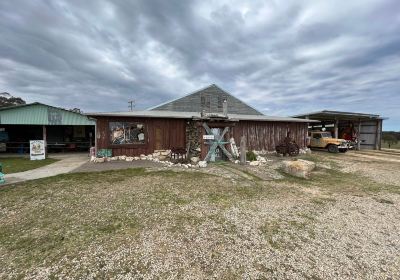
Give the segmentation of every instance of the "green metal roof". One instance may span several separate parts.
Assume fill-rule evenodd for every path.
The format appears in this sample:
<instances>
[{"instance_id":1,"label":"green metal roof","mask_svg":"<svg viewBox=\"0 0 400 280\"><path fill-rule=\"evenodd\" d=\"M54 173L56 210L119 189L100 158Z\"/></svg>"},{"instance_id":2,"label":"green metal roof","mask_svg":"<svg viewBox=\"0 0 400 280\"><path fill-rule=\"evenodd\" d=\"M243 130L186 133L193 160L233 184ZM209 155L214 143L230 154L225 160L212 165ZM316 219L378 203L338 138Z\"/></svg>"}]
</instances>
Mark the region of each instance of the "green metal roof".
<instances>
[{"instance_id":1,"label":"green metal roof","mask_svg":"<svg viewBox=\"0 0 400 280\"><path fill-rule=\"evenodd\" d=\"M79 113L69 111L64 109L51 106L40 103L32 103L28 104L10 107L0 108L0 125L62 125L95 125L95 120L88 117Z\"/></svg>"}]
</instances>

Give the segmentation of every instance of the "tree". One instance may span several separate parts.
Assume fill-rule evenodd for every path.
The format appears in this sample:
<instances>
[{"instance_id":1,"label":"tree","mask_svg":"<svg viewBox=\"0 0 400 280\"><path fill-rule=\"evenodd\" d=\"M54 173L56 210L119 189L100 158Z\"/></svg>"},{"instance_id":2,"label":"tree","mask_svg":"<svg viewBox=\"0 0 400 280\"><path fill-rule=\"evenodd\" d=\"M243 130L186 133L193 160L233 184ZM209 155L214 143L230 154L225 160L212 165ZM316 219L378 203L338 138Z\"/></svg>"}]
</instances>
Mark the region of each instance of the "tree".
<instances>
[{"instance_id":1,"label":"tree","mask_svg":"<svg viewBox=\"0 0 400 280\"><path fill-rule=\"evenodd\" d=\"M394 145L398 143L398 140L395 135L387 133L384 133L382 138L384 142L386 142L389 146Z\"/></svg>"}]
</instances>

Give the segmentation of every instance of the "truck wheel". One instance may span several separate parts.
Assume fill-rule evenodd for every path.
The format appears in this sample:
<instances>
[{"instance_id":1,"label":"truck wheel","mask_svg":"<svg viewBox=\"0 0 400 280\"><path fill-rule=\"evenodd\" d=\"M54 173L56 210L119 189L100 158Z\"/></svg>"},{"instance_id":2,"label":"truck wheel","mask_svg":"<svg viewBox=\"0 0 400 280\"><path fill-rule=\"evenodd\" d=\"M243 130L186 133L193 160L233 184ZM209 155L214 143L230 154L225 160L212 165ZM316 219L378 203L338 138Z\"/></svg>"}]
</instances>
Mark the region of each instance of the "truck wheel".
<instances>
[{"instance_id":1,"label":"truck wheel","mask_svg":"<svg viewBox=\"0 0 400 280\"><path fill-rule=\"evenodd\" d=\"M338 153L339 151L338 147L335 145L328 145L327 150L328 148L328 152L333 153Z\"/></svg>"},{"instance_id":2,"label":"truck wheel","mask_svg":"<svg viewBox=\"0 0 400 280\"><path fill-rule=\"evenodd\" d=\"M345 153L349 150L347 149L339 149L339 152L344 153Z\"/></svg>"}]
</instances>

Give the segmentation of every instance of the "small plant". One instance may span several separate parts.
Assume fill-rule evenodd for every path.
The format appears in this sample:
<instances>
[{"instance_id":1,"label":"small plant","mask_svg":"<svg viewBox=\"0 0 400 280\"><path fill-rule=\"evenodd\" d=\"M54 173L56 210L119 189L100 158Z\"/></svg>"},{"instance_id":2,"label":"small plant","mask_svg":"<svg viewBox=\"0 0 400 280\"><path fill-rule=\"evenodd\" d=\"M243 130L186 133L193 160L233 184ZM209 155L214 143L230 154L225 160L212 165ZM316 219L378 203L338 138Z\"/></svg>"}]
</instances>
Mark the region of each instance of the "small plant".
<instances>
[{"instance_id":1,"label":"small plant","mask_svg":"<svg viewBox=\"0 0 400 280\"><path fill-rule=\"evenodd\" d=\"M248 151L246 154L246 159L249 161L256 161L257 158L256 154L252 151Z\"/></svg>"}]
</instances>

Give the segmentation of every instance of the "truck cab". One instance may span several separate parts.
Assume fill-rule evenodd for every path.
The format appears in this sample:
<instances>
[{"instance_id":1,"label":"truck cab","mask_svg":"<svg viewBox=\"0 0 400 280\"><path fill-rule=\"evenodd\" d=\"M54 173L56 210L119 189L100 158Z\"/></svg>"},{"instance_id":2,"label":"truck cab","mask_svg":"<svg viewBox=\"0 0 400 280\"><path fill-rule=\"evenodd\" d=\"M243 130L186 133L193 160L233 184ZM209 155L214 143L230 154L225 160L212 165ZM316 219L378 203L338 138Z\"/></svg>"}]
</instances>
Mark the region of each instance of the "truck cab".
<instances>
[{"instance_id":1,"label":"truck cab","mask_svg":"<svg viewBox=\"0 0 400 280\"><path fill-rule=\"evenodd\" d=\"M346 140L343 139L333 138L330 132L324 131L311 131L309 137L310 135L310 141L309 148L314 149L325 149L330 152L332 153L336 153L340 152L344 153L348 151L351 147L350 142Z\"/></svg>"}]
</instances>

